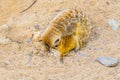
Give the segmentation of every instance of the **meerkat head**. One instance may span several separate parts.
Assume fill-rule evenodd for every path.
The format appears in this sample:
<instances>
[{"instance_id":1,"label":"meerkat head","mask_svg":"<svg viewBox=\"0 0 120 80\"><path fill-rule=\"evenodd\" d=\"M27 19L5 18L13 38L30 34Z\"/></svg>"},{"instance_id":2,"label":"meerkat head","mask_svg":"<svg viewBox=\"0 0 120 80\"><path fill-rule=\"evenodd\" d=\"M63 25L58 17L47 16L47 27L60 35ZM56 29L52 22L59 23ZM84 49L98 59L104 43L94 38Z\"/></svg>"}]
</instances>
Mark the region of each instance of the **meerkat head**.
<instances>
[{"instance_id":1,"label":"meerkat head","mask_svg":"<svg viewBox=\"0 0 120 80\"><path fill-rule=\"evenodd\" d=\"M46 30L47 31L43 33L41 37L41 40L50 47L54 48L58 45L60 41L62 36L61 32L58 31L53 28L48 28L50 29Z\"/></svg>"},{"instance_id":2,"label":"meerkat head","mask_svg":"<svg viewBox=\"0 0 120 80\"><path fill-rule=\"evenodd\" d=\"M42 41L46 43L44 44L46 44L51 47L53 48L57 47L61 39L62 38L58 35L54 35L50 36L49 35L45 35L42 37Z\"/></svg>"}]
</instances>

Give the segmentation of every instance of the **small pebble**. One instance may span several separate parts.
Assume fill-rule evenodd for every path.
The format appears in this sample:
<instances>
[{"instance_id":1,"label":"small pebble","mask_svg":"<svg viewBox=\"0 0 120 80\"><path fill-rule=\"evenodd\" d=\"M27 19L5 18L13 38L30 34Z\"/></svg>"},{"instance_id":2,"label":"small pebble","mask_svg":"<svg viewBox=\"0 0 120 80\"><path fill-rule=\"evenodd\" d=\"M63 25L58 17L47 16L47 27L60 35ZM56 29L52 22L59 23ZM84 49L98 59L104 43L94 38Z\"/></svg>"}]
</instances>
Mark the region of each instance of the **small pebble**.
<instances>
[{"instance_id":1,"label":"small pebble","mask_svg":"<svg viewBox=\"0 0 120 80\"><path fill-rule=\"evenodd\" d=\"M28 43L32 41L33 35L34 34L28 34L27 37L26 42L28 42Z\"/></svg>"},{"instance_id":2,"label":"small pebble","mask_svg":"<svg viewBox=\"0 0 120 80\"><path fill-rule=\"evenodd\" d=\"M5 24L0 27L3 29L8 29L9 27L9 25L7 24Z\"/></svg>"},{"instance_id":3,"label":"small pebble","mask_svg":"<svg viewBox=\"0 0 120 80\"><path fill-rule=\"evenodd\" d=\"M106 3L107 5L111 5L110 4L107 0Z\"/></svg>"},{"instance_id":4,"label":"small pebble","mask_svg":"<svg viewBox=\"0 0 120 80\"><path fill-rule=\"evenodd\" d=\"M118 65L118 59L111 57L107 57L101 56L97 58L97 61L104 65L108 67L114 67Z\"/></svg>"},{"instance_id":5,"label":"small pebble","mask_svg":"<svg viewBox=\"0 0 120 80\"><path fill-rule=\"evenodd\" d=\"M55 12L60 12L62 10L55 10Z\"/></svg>"},{"instance_id":6,"label":"small pebble","mask_svg":"<svg viewBox=\"0 0 120 80\"><path fill-rule=\"evenodd\" d=\"M38 42L41 40L41 32L39 31L35 32L34 31L33 40L33 41Z\"/></svg>"},{"instance_id":7,"label":"small pebble","mask_svg":"<svg viewBox=\"0 0 120 80\"><path fill-rule=\"evenodd\" d=\"M112 30L115 30L113 31L117 30L117 29L120 25L116 20L112 19L111 18L108 22L108 24L111 26Z\"/></svg>"},{"instance_id":8,"label":"small pebble","mask_svg":"<svg viewBox=\"0 0 120 80\"><path fill-rule=\"evenodd\" d=\"M28 43L32 41L32 39L31 38L27 38L27 40L26 40Z\"/></svg>"},{"instance_id":9,"label":"small pebble","mask_svg":"<svg viewBox=\"0 0 120 80\"><path fill-rule=\"evenodd\" d=\"M39 29L39 25L37 24L35 24L34 27L35 29Z\"/></svg>"},{"instance_id":10,"label":"small pebble","mask_svg":"<svg viewBox=\"0 0 120 80\"><path fill-rule=\"evenodd\" d=\"M32 60L33 55L30 53L29 55L28 53L28 58L25 64L27 65L30 64L31 58Z\"/></svg>"},{"instance_id":11,"label":"small pebble","mask_svg":"<svg viewBox=\"0 0 120 80\"><path fill-rule=\"evenodd\" d=\"M0 37L0 44L7 44L11 42L11 40L5 37Z\"/></svg>"}]
</instances>

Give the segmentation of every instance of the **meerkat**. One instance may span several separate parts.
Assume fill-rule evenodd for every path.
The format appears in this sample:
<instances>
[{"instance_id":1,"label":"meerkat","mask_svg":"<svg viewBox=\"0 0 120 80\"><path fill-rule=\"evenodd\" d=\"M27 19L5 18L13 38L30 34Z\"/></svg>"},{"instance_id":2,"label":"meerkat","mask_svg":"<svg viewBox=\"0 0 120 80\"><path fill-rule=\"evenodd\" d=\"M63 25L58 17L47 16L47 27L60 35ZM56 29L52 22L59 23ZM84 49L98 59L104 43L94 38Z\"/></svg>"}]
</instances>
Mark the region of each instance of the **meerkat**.
<instances>
[{"instance_id":1,"label":"meerkat","mask_svg":"<svg viewBox=\"0 0 120 80\"><path fill-rule=\"evenodd\" d=\"M89 35L90 30L90 26L88 20L85 15L81 12L79 12L75 9L68 9L64 10L58 14L55 18L53 18L49 24L49 25L43 34L42 33L41 39L44 43L50 47L57 49L60 53L60 61L64 62L63 61L63 57L67 55L69 52L70 51L74 49L76 51L80 50L82 48L86 41Z\"/></svg>"}]
</instances>

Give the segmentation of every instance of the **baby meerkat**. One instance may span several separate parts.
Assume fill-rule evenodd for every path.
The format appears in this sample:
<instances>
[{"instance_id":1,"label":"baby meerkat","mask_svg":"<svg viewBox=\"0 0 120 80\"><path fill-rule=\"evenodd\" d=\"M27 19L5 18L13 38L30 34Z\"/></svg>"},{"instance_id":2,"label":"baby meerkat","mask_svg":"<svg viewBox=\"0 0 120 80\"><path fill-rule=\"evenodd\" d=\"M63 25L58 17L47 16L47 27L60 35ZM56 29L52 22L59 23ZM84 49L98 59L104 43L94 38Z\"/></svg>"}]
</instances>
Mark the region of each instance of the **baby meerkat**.
<instances>
[{"instance_id":1,"label":"baby meerkat","mask_svg":"<svg viewBox=\"0 0 120 80\"><path fill-rule=\"evenodd\" d=\"M64 10L53 19L49 24L49 25L45 31L42 35L41 37L42 41L50 47L57 49L60 53L60 60L63 61L63 57L67 55L68 52L69 54L69 51L74 50L72 49L76 50L76 51L81 49L86 41L88 37L90 30L90 24L89 26L88 21L85 15L81 12L79 12L75 9L66 9L68 10Z\"/></svg>"}]
</instances>

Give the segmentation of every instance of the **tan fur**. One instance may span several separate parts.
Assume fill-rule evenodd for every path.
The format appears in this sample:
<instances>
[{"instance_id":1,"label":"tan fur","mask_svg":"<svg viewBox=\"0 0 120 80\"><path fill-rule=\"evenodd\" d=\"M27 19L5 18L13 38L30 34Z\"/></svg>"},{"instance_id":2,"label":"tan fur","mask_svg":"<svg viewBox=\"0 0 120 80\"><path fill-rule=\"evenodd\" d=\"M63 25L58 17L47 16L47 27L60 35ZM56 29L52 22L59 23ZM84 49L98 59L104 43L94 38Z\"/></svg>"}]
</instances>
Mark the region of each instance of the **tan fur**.
<instances>
[{"instance_id":1,"label":"tan fur","mask_svg":"<svg viewBox=\"0 0 120 80\"><path fill-rule=\"evenodd\" d=\"M67 53L71 50L73 49L77 50L81 49L86 41L87 38L89 34L89 30L90 30L89 28L90 24L89 26L88 21L86 17L83 13L79 13L77 10L73 9L66 9L68 10L64 10L53 19L50 23L48 27L44 33L42 35L42 41L46 43L48 45L53 48L56 48L61 54L60 56L62 60L63 58L66 54Z\"/></svg>"}]
</instances>

